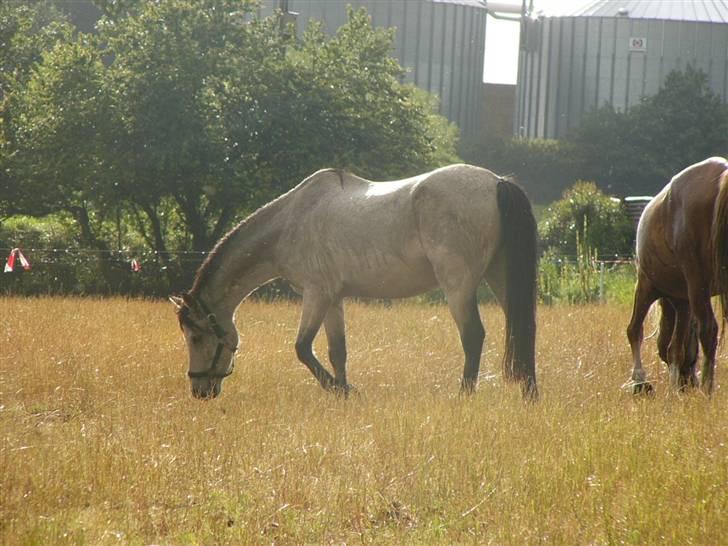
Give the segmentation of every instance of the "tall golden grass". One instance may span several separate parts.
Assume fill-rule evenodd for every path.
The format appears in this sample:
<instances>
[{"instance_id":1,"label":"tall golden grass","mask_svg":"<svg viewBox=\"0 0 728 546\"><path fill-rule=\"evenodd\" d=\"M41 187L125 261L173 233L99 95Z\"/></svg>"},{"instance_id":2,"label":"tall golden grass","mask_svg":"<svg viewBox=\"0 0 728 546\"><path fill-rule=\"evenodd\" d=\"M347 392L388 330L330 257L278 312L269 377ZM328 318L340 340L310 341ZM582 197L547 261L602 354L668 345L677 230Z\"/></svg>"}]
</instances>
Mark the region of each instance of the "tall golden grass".
<instances>
[{"instance_id":1,"label":"tall golden grass","mask_svg":"<svg viewBox=\"0 0 728 546\"><path fill-rule=\"evenodd\" d=\"M361 394L344 400L321 391L294 355L293 345L299 309L296 304L245 302L237 314L242 346L234 374L225 383L221 397L208 403L192 399L186 377L186 353L171 306L165 302L86 299L0 299L0 544L470 544L728 544L728 420L725 387L708 400L700 394L672 394L651 339L644 348L646 367L659 392L653 399L635 399L619 388L629 376L630 360L624 332L630 309L617 306L556 307L539 309L538 369L542 401L524 405L518 387L503 384L500 371L503 319L497 307L482 307L487 333L479 391L467 399L457 395L463 359L455 329L445 306L348 304L349 377ZM318 354L326 354L324 340L318 339ZM718 384L727 381L719 364Z\"/></svg>"}]
</instances>

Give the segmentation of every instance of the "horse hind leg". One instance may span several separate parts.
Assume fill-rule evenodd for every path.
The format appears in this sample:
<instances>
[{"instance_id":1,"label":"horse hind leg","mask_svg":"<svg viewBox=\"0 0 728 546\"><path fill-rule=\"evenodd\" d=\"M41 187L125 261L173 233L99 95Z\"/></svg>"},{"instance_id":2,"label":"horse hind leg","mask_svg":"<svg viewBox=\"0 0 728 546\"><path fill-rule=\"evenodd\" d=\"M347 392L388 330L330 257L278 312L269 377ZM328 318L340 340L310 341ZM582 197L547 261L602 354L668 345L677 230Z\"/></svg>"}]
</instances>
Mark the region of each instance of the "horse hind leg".
<instances>
[{"instance_id":1,"label":"horse hind leg","mask_svg":"<svg viewBox=\"0 0 728 546\"><path fill-rule=\"evenodd\" d=\"M478 308L476 295L474 294L461 298L452 298L447 301L454 301L450 306L451 313L457 323L461 342L465 356L464 368L460 391L464 394L470 394L474 392L477 386L481 355L485 336L485 330L482 324Z\"/></svg>"},{"instance_id":2,"label":"horse hind leg","mask_svg":"<svg viewBox=\"0 0 728 546\"><path fill-rule=\"evenodd\" d=\"M701 293L694 298L691 291L691 309L697 324L697 333L703 353L702 372L701 377L700 386L704 393L708 395L712 394L714 383L715 356L717 348L718 326L709 297L702 288ZM697 379L693 377L692 381L697 384ZM697 346L695 350L697 354Z\"/></svg>"},{"instance_id":3,"label":"horse hind leg","mask_svg":"<svg viewBox=\"0 0 728 546\"><path fill-rule=\"evenodd\" d=\"M695 375L695 364L697 356L697 335L696 324L691 315L689 303L685 301L674 301L675 322L674 331L669 347L667 360L671 382L680 391L697 385L697 379Z\"/></svg>"},{"instance_id":4,"label":"horse hind leg","mask_svg":"<svg viewBox=\"0 0 728 546\"><path fill-rule=\"evenodd\" d=\"M687 282L690 312L697 326L697 334L703 354L702 371L700 386L705 394L709 395L713 392L715 358L717 346L718 326L710 300L710 288L711 284L709 276L701 266L697 254L688 254L690 259L684 267L683 272ZM697 383L697 378L691 378L692 382Z\"/></svg>"},{"instance_id":5,"label":"horse hind leg","mask_svg":"<svg viewBox=\"0 0 728 546\"><path fill-rule=\"evenodd\" d=\"M644 320L653 302L658 298L658 294L647 277L640 272L637 282L631 319L627 329L627 335L631 349L633 364L631 379L633 394L651 394L654 390L651 384L647 381L641 358L641 347L644 335Z\"/></svg>"},{"instance_id":6,"label":"horse hind leg","mask_svg":"<svg viewBox=\"0 0 728 546\"><path fill-rule=\"evenodd\" d=\"M328 342L329 351L328 352L330 361L334 370L334 389L345 396L347 396L353 387L347 383L346 370L347 351L346 346L343 301L339 300L338 302L331 306L326 315L324 321L324 326Z\"/></svg>"},{"instance_id":7,"label":"horse hind leg","mask_svg":"<svg viewBox=\"0 0 728 546\"><path fill-rule=\"evenodd\" d=\"M662 297L659 301L661 312L657 343L658 353L662 361L669 366L669 351L672 340L674 336L675 328L675 322L676 314L674 306L669 299Z\"/></svg>"},{"instance_id":8,"label":"horse hind leg","mask_svg":"<svg viewBox=\"0 0 728 546\"><path fill-rule=\"evenodd\" d=\"M436 276L445 295L450 312L457 326L465 358L463 374L460 390L461 394L470 394L474 392L477 386L481 355L485 336L485 332L478 309L476 293L478 284L476 280L477 276L471 274L462 257L452 255L433 264Z\"/></svg>"}]
</instances>

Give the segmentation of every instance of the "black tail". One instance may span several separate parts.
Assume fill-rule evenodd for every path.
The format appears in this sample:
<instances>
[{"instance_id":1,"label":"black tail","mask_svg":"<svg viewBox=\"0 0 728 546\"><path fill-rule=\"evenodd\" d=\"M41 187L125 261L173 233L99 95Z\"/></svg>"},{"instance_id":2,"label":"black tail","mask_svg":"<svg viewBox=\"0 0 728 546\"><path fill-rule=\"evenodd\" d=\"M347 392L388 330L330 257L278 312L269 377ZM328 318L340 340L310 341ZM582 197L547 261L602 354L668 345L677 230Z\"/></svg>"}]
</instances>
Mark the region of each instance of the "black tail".
<instances>
[{"instance_id":1,"label":"black tail","mask_svg":"<svg viewBox=\"0 0 728 546\"><path fill-rule=\"evenodd\" d=\"M525 397L534 398L538 396L535 371L536 304L537 292L537 227L530 202L524 191L516 183L501 178L497 185L497 199L501 221L501 244L506 257L506 299L504 309L506 319L505 346L503 365L506 378L523 382L522 388Z\"/></svg>"}]
</instances>

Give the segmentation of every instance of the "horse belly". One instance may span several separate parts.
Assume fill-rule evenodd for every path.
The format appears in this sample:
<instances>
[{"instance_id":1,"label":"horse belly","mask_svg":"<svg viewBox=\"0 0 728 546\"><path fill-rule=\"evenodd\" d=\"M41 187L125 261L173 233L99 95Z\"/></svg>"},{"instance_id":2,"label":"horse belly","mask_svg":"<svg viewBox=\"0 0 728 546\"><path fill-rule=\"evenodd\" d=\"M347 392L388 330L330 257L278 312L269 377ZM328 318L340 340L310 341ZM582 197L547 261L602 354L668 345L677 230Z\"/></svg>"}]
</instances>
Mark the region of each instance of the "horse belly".
<instances>
[{"instance_id":1,"label":"horse belly","mask_svg":"<svg viewBox=\"0 0 728 546\"><path fill-rule=\"evenodd\" d=\"M414 260L404 260L400 257L379 255L362 255L357 261L357 267L342 271L343 296L371 298L401 298L414 296L420 294L437 286L436 278L430 264L424 257Z\"/></svg>"}]
</instances>

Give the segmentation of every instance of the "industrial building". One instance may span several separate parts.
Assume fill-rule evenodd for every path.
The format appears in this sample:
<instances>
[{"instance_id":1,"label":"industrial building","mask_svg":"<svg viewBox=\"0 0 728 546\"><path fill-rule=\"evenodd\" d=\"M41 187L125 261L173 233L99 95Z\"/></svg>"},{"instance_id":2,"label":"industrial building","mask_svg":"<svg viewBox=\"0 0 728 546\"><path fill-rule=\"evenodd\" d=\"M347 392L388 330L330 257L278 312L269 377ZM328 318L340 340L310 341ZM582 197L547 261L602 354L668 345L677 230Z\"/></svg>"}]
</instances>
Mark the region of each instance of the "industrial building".
<instances>
[{"instance_id":1,"label":"industrial building","mask_svg":"<svg viewBox=\"0 0 728 546\"><path fill-rule=\"evenodd\" d=\"M711 89L727 102L728 95L728 0L599 0L585 3L583 7L565 16L546 17L533 14L523 19L514 129L515 134L530 138L562 138L578 125L583 114L607 104L622 112L636 104L644 97L654 95L660 88L667 74L675 69L683 69L689 64L707 73Z\"/></svg>"}]
</instances>

